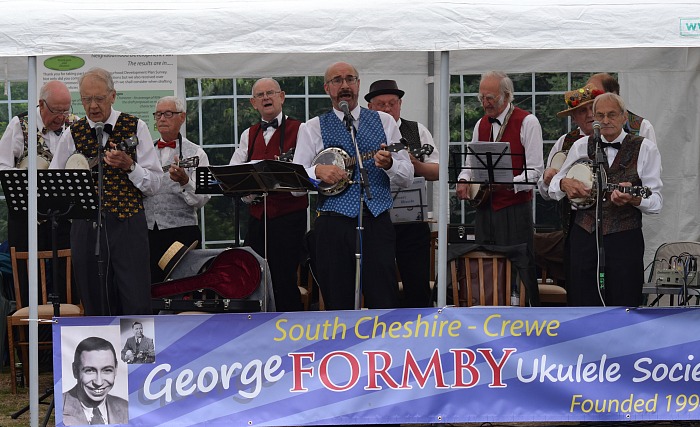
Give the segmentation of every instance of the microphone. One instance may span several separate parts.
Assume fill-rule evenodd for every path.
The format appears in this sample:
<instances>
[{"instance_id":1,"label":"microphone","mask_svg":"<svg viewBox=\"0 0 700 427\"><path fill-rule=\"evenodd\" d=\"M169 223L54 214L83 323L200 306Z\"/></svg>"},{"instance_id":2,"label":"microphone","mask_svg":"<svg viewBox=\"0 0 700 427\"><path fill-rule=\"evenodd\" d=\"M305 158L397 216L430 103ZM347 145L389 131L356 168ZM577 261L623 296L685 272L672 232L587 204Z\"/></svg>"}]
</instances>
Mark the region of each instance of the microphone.
<instances>
[{"instance_id":1,"label":"microphone","mask_svg":"<svg viewBox=\"0 0 700 427\"><path fill-rule=\"evenodd\" d=\"M601 142L601 136L600 129L601 131L601 126L599 121L594 121L592 126L593 126L594 141Z\"/></svg>"},{"instance_id":2,"label":"microphone","mask_svg":"<svg viewBox=\"0 0 700 427\"><path fill-rule=\"evenodd\" d=\"M349 103L346 101L341 101L338 106L340 110L344 113L346 117L351 116L350 110L349 107Z\"/></svg>"},{"instance_id":3,"label":"microphone","mask_svg":"<svg viewBox=\"0 0 700 427\"><path fill-rule=\"evenodd\" d=\"M103 122L96 122L94 126L94 127L96 134L98 145L101 146L102 144L104 124Z\"/></svg>"}]
</instances>

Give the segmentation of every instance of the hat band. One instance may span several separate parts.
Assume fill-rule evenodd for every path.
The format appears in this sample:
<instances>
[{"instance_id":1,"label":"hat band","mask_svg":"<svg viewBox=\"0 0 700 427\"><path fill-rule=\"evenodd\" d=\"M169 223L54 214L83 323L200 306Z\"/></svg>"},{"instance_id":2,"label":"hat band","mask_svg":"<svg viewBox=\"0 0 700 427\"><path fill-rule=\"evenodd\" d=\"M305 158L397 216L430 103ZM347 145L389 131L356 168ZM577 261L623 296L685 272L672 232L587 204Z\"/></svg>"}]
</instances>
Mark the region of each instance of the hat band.
<instances>
[{"instance_id":1,"label":"hat band","mask_svg":"<svg viewBox=\"0 0 700 427\"><path fill-rule=\"evenodd\" d=\"M184 245L180 245L175 253L169 250L162 256L157 265L166 273L172 270L180 259L184 256L188 248L188 247Z\"/></svg>"}]
</instances>

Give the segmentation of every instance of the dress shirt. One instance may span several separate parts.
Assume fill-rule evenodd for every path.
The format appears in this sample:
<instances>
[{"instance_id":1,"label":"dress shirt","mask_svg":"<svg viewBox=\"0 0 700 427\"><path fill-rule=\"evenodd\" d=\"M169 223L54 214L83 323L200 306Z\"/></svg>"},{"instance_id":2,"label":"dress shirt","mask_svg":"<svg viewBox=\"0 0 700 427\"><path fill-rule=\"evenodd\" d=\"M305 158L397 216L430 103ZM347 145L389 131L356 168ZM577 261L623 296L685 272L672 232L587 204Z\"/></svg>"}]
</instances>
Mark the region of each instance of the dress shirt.
<instances>
[{"instance_id":1,"label":"dress shirt","mask_svg":"<svg viewBox=\"0 0 700 427\"><path fill-rule=\"evenodd\" d=\"M513 183L524 182L527 174L527 182L536 183L542 174L544 168L543 161L543 147L542 130L538 119L532 114L528 114L523 120L520 132L520 137L524 150L526 166L529 170L523 172L513 178ZM483 141L488 141L491 135L479 135L479 128L482 117L476 124L474 128L472 142ZM459 175L458 180L471 181L471 169L463 169ZM515 184L513 189L516 192L533 190L533 185L519 185ZM502 126L497 123L493 123L491 132L495 136L498 134ZM500 122L503 123L510 107L506 107L502 113L497 117ZM473 166L474 156L466 156L465 164L468 166Z\"/></svg>"},{"instance_id":2,"label":"dress shirt","mask_svg":"<svg viewBox=\"0 0 700 427\"><path fill-rule=\"evenodd\" d=\"M653 127L651 123L647 119L643 119L641 124L640 127L639 135L650 140L655 143L657 143L655 132Z\"/></svg>"},{"instance_id":3,"label":"dress shirt","mask_svg":"<svg viewBox=\"0 0 700 427\"><path fill-rule=\"evenodd\" d=\"M547 169L556 153L562 150L563 144L565 139L568 133L561 136L555 143L551 149L546 163L544 168ZM549 195L548 191L550 186L544 183L544 171L538 180L538 190L540 194L544 200L552 200ZM586 136L579 127L579 136Z\"/></svg>"},{"instance_id":4,"label":"dress shirt","mask_svg":"<svg viewBox=\"0 0 700 427\"><path fill-rule=\"evenodd\" d=\"M643 186L649 187L652 192L651 197L642 200L638 208L642 213L655 214L661 211L663 200L660 192L663 185L660 177L662 169L661 158L658 148L654 142L645 138L641 145L637 163L637 171ZM565 192L561 190L560 185L561 179L565 178L568 171L575 162L580 159L588 159L588 137L583 137L574 143L570 150L566 160L560 171L555 176L550 183L549 194L551 198L559 200L566 196ZM618 151L617 149L608 146L605 150L609 167L613 163ZM624 130L620 135L612 141L608 141L601 135L604 142L622 142L627 134Z\"/></svg>"},{"instance_id":5,"label":"dress shirt","mask_svg":"<svg viewBox=\"0 0 700 427\"><path fill-rule=\"evenodd\" d=\"M429 145L433 147L433 152L429 155L425 155L423 162L426 163L439 163L439 151L430 132L424 125L419 122L417 122L421 146L424 145ZM401 117L397 122L397 126L401 127Z\"/></svg>"},{"instance_id":6,"label":"dress shirt","mask_svg":"<svg viewBox=\"0 0 700 427\"><path fill-rule=\"evenodd\" d=\"M297 146L294 157L294 163L303 165L306 169L308 176L313 179L317 179L315 172L315 167L312 163L314 157L324 149L319 117L315 117L300 126L297 139ZM392 165L389 169L385 170L392 183L400 187L409 187L413 181L414 175L414 169L407 151L402 150L390 154L393 160ZM387 145L400 143L401 135L395 119L391 116L383 112L378 112L387 140ZM359 118L361 107L357 106L351 113L356 127L359 125ZM340 120L344 120L344 113L335 109L333 111ZM307 193L295 193L295 195L302 195Z\"/></svg>"},{"instance_id":7,"label":"dress shirt","mask_svg":"<svg viewBox=\"0 0 700 427\"><path fill-rule=\"evenodd\" d=\"M103 400L97 407L99 410L105 423L105 425L110 424L108 417L107 409L105 400ZM85 416L89 425L92 421L93 415L93 408L85 406L82 402L80 404L85 414Z\"/></svg>"},{"instance_id":8,"label":"dress shirt","mask_svg":"<svg viewBox=\"0 0 700 427\"><path fill-rule=\"evenodd\" d=\"M143 120L138 119L137 130L136 134L139 142L136 148L137 163L134 171L127 175L136 188L140 190L145 196L150 196L156 194L160 187L161 179L163 172L157 155L154 148L148 126ZM66 161L76 150L73 138L71 132L65 132L61 135L60 142L52 160L50 167L52 169L60 169L65 168ZM110 116L104 123L114 126L119 116L120 112L112 109ZM108 140L109 136L107 133L103 133L103 144ZM94 127L95 122L88 119L88 123L90 127Z\"/></svg>"},{"instance_id":9,"label":"dress shirt","mask_svg":"<svg viewBox=\"0 0 700 427\"><path fill-rule=\"evenodd\" d=\"M256 135L250 135L250 127L241 134L238 148L236 148L228 165L239 165L247 162L250 138ZM266 147L276 130L281 128L281 124L283 113L281 112L276 118L280 126L276 129L272 127L270 127L263 132L261 128Z\"/></svg>"},{"instance_id":10,"label":"dress shirt","mask_svg":"<svg viewBox=\"0 0 700 427\"><path fill-rule=\"evenodd\" d=\"M19 118L15 115L10 121L0 141L0 170L6 170L15 169L15 159L20 157L24 152L24 136ZM51 131L49 131L43 135L46 145L51 153L55 153L60 136ZM38 132L44 128L44 126L37 106L36 123Z\"/></svg>"},{"instance_id":11,"label":"dress shirt","mask_svg":"<svg viewBox=\"0 0 700 427\"><path fill-rule=\"evenodd\" d=\"M181 193L184 200L188 205L198 209L205 205L209 201L211 196L207 194L195 194L196 186L196 168L185 169L189 177L188 183L180 187ZM174 156L179 156L180 152L179 148L164 147L160 149L156 148L156 152L158 153L161 165L164 166L174 163ZM199 167L209 166L208 156L202 148L183 137L182 141L184 145L196 145L196 155L199 159ZM166 171L166 175L162 178L163 180L170 179ZM184 153L183 157L188 157Z\"/></svg>"}]
</instances>

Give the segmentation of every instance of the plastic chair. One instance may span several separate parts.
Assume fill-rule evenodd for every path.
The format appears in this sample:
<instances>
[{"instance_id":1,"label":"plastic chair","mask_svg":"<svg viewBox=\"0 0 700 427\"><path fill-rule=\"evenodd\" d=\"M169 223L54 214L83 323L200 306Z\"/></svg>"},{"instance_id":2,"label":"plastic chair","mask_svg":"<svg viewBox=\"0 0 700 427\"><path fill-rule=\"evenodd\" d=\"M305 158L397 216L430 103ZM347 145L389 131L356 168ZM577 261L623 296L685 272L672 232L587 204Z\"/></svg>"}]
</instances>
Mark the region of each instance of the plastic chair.
<instances>
[{"instance_id":1,"label":"plastic chair","mask_svg":"<svg viewBox=\"0 0 700 427\"><path fill-rule=\"evenodd\" d=\"M28 336L28 321L29 311L21 297L18 261L25 262L28 270L29 252L17 252L13 246L11 252L11 262L14 273L13 277L17 310L7 318L7 324L11 377L11 387L12 393L17 393L16 386L15 347L19 353L23 363L24 379L28 378L28 349L29 345ZM39 267L39 279L41 304L38 305L38 319L50 322L54 315L54 306L48 301L47 284L47 263L52 260L52 251L40 251L37 255ZM65 299L67 303L60 303L59 312L61 317L70 317L81 316L83 312L80 306L72 304L71 275L71 249L63 249L58 251L58 259L65 259L66 271L66 292ZM41 341L37 344L41 350L52 349L52 341Z\"/></svg>"}]
</instances>

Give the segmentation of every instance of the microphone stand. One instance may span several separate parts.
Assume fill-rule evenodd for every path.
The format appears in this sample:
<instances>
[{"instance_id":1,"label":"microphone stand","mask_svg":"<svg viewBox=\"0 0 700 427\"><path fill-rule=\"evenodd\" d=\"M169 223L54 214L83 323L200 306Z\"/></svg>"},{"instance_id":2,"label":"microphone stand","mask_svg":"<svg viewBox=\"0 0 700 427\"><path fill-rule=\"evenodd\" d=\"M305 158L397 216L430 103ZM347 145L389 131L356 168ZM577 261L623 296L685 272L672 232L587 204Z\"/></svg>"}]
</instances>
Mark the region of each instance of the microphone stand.
<instances>
[{"instance_id":1,"label":"microphone stand","mask_svg":"<svg viewBox=\"0 0 700 427\"><path fill-rule=\"evenodd\" d=\"M363 195L370 201L372 197L367 172L363 165L362 158L356 138L355 128L353 125L353 118L351 114L346 114L344 120L346 127L350 134L353 145L355 149L356 165L358 169L360 182L358 222L356 237L356 249L355 256L356 260L355 271L355 298L354 305L355 309L361 309L361 278L362 256L362 243L363 221L364 202Z\"/></svg>"},{"instance_id":2,"label":"microphone stand","mask_svg":"<svg viewBox=\"0 0 700 427\"><path fill-rule=\"evenodd\" d=\"M104 159L105 149L103 143L103 132L101 128L96 128L96 134L98 149L98 215L96 227L97 229L95 247L95 255L97 260L98 272L98 276L100 285L100 298L101 312L106 314L108 306L107 299L107 285L105 279L105 273L104 262L101 249L101 239L103 230L104 202Z\"/></svg>"},{"instance_id":3,"label":"microphone stand","mask_svg":"<svg viewBox=\"0 0 700 427\"><path fill-rule=\"evenodd\" d=\"M596 177L596 186L597 190L596 197L596 235L598 251L598 293L604 306L605 304L605 257L603 227L603 201L605 200L604 191L607 185L603 181L604 174L603 171L603 162L607 162L607 158L601 147L601 137L595 138L596 148L596 153L593 165Z\"/></svg>"}]
</instances>

